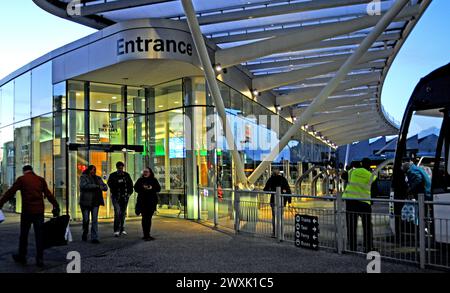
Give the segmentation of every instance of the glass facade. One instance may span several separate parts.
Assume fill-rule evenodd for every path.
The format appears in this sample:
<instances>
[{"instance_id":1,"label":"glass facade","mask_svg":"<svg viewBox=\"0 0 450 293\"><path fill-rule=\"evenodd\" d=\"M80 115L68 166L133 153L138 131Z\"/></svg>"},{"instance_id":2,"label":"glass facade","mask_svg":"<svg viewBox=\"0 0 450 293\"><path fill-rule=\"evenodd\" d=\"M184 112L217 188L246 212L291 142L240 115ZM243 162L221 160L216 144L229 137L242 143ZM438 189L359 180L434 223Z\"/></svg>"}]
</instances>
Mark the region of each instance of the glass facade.
<instances>
[{"instance_id":1,"label":"glass facade","mask_svg":"<svg viewBox=\"0 0 450 293\"><path fill-rule=\"evenodd\" d=\"M78 205L79 195L79 176L91 163L97 167L97 174L106 181L118 161L123 161L133 180L137 180L145 166L151 166L162 188L159 198L158 213L162 215L191 218L207 218L213 198L199 197L198 186L218 186L229 188L236 184L233 160L217 113L203 77L189 77L154 86L135 87L75 80L52 84L51 67L50 62L18 77L0 88L1 113L0 122L0 143L2 150L0 154L0 180L2 192L10 187L16 177L20 176L22 165L32 164L37 174L44 177L55 194L63 209L79 220L81 216ZM291 123L227 85L219 83L232 133L241 156L245 164L245 172L249 175L268 154L277 143L280 136L290 127ZM306 133L299 133L280 154L273 163L281 167L293 184L303 163L322 161L329 148ZM105 206L100 209L100 217L108 218L113 216L113 209L108 192L104 192ZM269 176L269 169L256 184L256 188L261 188ZM132 216L136 195L130 198L129 211ZM20 211L20 200L11 202L11 208ZM46 212L52 211L48 202Z\"/></svg>"}]
</instances>

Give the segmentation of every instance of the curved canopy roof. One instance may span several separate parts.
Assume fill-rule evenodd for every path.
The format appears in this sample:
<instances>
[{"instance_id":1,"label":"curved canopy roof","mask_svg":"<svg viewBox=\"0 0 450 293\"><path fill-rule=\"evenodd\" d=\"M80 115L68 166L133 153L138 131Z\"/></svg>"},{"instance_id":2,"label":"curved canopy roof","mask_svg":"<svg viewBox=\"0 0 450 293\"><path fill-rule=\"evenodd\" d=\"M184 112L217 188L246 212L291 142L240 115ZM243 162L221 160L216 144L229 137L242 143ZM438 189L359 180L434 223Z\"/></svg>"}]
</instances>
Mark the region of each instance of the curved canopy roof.
<instances>
[{"instance_id":1,"label":"curved canopy roof","mask_svg":"<svg viewBox=\"0 0 450 293\"><path fill-rule=\"evenodd\" d=\"M192 0L203 35L218 46L214 62L224 68L232 66L242 66L252 78L253 92L271 92L274 96L274 102L284 116L298 117L334 76L382 17L394 4L394 0L253 0ZM432 0L411 0L360 60L320 109L309 121L305 128L333 144L340 145L377 136L396 134L398 130L398 124L386 114L381 104L381 91L389 68L408 35ZM185 21L184 11L180 0L173 1L151 0L84 0L80 1L58 0L32 0L40 7L54 14L94 28L100 29L118 22L140 18L165 18ZM69 16L66 9L69 4L74 6L81 15Z\"/></svg>"}]
</instances>

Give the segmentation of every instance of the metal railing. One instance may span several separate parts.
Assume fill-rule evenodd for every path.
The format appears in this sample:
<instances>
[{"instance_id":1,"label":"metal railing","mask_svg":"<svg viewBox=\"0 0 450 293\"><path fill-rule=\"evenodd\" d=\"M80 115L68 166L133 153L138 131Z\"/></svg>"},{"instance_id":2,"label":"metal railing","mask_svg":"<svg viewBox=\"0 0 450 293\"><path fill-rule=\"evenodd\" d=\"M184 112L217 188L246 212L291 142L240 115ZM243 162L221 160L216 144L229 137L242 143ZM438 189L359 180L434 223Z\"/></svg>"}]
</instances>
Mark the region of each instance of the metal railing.
<instances>
[{"instance_id":1,"label":"metal railing","mask_svg":"<svg viewBox=\"0 0 450 293\"><path fill-rule=\"evenodd\" d=\"M365 254L371 251L376 251L384 258L418 265L422 268L429 266L450 269L450 213L446 214L442 210L450 210L450 202L434 201L425 201L423 195L419 195L418 200L371 199L372 205L365 205L363 209L357 207L365 199L343 199L341 195L333 196L313 196L293 194L281 194L280 189L275 192L254 191L223 189L221 194L214 202L214 217L210 217L215 226L232 229L238 233L243 232L255 235L275 238L282 241L295 243L295 215L300 214L316 216L320 224L319 247L340 253L350 253ZM408 218L401 214L394 214L394 205L402 207L409 206L413 212ZM211 195L218 190L211 188L199 187L199 196L206 192Z\"/></svg>"}]
</instances>

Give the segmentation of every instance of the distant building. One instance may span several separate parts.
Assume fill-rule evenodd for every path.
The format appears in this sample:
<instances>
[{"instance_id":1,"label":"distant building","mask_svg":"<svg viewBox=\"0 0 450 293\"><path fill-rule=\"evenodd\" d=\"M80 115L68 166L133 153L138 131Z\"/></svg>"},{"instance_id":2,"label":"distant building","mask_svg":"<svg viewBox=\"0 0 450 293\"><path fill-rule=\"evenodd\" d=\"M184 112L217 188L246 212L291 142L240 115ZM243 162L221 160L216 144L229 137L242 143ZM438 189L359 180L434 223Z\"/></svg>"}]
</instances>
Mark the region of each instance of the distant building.
<instances>
[{"instance_id":1,"label":"distant building","mask_svg":"<svg viewBox=\"0 0 450 293\"><path fill-rule=\"evenodd\" d=\"M374 141L366 140L349 145L349 149L347 162L348 164L353 161L359 161L366 157L373 159L385 159L394 158L396 150L398 137L390 138L382 137ZM407 141L407 155L412 158L423 157L434 157L437 143L439 138L439 130L433 127L411 137ZM345 160L347 151L347 144L338 148L337 153L337 159L338 163L345 164Z\"/></svg>"}]
</instances>

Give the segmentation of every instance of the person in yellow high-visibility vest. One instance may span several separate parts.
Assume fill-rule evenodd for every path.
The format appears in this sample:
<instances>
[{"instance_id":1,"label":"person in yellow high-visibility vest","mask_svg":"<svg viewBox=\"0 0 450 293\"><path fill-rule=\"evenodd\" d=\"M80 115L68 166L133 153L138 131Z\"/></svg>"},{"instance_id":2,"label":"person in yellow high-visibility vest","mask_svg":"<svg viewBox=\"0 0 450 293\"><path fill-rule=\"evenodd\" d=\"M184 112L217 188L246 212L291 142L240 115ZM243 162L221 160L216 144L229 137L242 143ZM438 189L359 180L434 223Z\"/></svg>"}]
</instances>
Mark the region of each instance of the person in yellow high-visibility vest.
<instances>
[{"instance_id":1,"label":"person in yellow high-visibility vest","mask_svg":"<svg viewBox=\"0 0 450 293\"><path fill-rule=\"evenodd\" d=\"M363 227L364 249L366 253L371 251L373 243L371 216L372 211L370 198L372 194L376 189L376 181L377 177L371 173L371 161L367 158L362 159L362 166L349 171L348 183L342 197L345 199L346 205L346 216L348 244L351 251L357 251L357 232L358 218L361 217Z\"/></svg>"}]
</instances>

